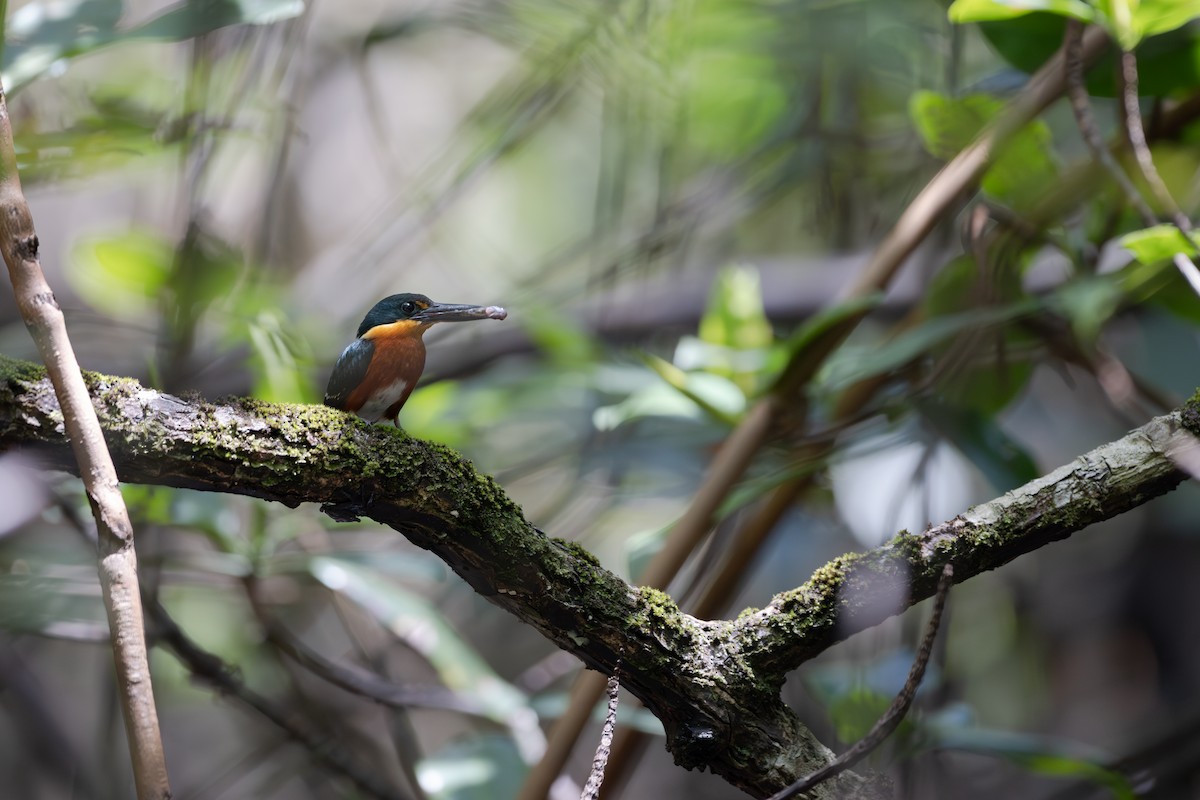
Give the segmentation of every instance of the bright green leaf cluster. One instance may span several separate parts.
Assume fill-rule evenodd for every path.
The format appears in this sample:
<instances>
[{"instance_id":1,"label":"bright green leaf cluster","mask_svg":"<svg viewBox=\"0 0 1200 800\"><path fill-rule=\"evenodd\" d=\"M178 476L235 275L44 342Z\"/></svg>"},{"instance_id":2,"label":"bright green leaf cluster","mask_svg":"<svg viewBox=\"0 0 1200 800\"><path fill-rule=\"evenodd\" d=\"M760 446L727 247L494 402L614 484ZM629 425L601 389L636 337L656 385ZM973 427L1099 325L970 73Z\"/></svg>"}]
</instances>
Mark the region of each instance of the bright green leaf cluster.
<instances>
[{"instance_id":1,"label":"bright green leaf cluster","mask_svg":"<svg viewBox=\"0 0 1200 800\"><path fill-rule=\"evenodd\" d=\"M1133 50L1146 38L1173 31L1200 16L1200 2L1196 0L1096 0L1090 3L1079 0L954 0L948 11L950 20L957 23L970 23L1013 19L1034 12L1044 12L1103 26L1125 50Z\"/></svg>"},{"instance_id":2,"label":"bright green leaf cluster","mask_svg":"<svg viewBox=\"0 0 1200 800\"><path fill-rule=\"evenodd\" d=\"M724 426L733 426L747 407L749 400L767 387L785 359L785 347L777 342L764 310L758 273L752 267L734 266L721 271L714 282L706 311L700 322L698 337L680 337L672 362L649 354L642 359L659 380L639 387L619 403L597 409L593 417L596 427L603 430L612 429L625 422L648 416L672 416L699 420L708 418Z\"/></svg>"}]
</instances>

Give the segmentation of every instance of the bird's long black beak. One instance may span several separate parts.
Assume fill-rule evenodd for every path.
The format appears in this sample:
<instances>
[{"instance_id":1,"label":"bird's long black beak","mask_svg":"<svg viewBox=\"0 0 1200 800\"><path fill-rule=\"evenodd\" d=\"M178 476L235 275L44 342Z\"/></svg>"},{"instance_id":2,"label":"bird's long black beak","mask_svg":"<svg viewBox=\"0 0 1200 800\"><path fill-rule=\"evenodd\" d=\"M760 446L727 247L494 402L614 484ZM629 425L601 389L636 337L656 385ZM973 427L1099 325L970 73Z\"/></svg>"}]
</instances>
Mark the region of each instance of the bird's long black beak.
<instances>
[{"instance_id":1,"label":"bird's long black beak","mask_svg":"<svg viewBox=\"0 0 1200 800\"><path fill-rule=\"evenodd\" d=\"M489 306L485 307L469 305L435 303L430 306L417 312L410 318L420 322L434 323L439 322L455 322L488 319L504 320L508 314L504 308L497 306Z\"/></svg>"}]
</instances>

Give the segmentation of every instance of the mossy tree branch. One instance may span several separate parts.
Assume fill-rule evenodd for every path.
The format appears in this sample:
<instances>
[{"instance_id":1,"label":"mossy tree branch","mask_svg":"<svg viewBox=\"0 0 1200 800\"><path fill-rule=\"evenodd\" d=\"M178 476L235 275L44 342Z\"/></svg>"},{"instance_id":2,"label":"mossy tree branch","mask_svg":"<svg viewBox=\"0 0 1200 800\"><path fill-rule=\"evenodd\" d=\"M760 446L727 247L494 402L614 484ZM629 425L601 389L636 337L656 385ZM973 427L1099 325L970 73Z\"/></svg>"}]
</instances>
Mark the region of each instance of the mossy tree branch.
<instances>
[{"instance_id":1,"label":"mossy tree branch","mask_svg":"<svg viewBox=\"0 0 1200 800\"><path fill-rule=\"evenodd\" d=\"M130 380L88 375L88 385L122 481L245 494L294 506L313 501L337 519L360 514L392 527L444 560L478 592L518 617L593 668L610 675L619 661L623 684L662 720L675 761L686 767L707 767L755 796L767 796L833 758L781 701L778 692L789 671L839 640L903 610L877 598L895 595L898 581L909 605L932 594L943 565L952 562L958 582L1138 505L1177 486L1186 476L1174 460L1194 451L1194 433L1200 432L1200 406L1194 401L1016 491L919 534L901 534L881 548L835 560L818 571L809 582L734 622L699 620L682 613L664 592L627 585L577 545L542 535L501 489L451 450L320 406L266 404L248 400L221 405L186 401L145 388ZM48 466L74 471L53 390L40 368L0 357L0 450L20 447L37 453ZM860 777L848 774L826 792L869 791Z\"/></svg>"}]
</instances>

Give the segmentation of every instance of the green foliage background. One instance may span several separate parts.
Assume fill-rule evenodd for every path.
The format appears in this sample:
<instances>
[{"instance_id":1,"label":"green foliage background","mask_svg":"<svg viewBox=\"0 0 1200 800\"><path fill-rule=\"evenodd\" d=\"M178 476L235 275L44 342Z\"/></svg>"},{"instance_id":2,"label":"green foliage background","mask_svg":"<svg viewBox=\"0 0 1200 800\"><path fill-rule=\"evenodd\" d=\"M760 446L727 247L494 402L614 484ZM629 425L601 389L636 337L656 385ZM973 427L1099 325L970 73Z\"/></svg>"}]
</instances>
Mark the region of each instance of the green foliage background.
<instances>
[{"instance_id":1,"label":"green foliage background","mask_svg":"<svg viewBox=\"0 0 1200 800\"><path fill-rule=\"evenodd\" d=\"M161 4L40 0L10 8L3 70L20 159L50 275L84 365L174 392L318 403L329 368L372 302L397 290L509 307L507 322L434 328L426 378L400 416L409 433L454 445L494 475L548 534L576 539L632 581L691 499L713 449L829 321L870 308L868 319L826 362L724 508L711 540L671 591L686 608L764 492L802 473L819 476L758 556L727 616L798 584L829 557L944 518L1039 475L1172 405L1200 384L1199 301L1169 264L1174 251L1193 247L1171 227L1145 228L1091 164L1063 104L1019 132L956 214L943 220L888 294L848 307L839 293L923 184L988 124L1061 42L1064 16L1101 24L1141 58L1144 111L1179 124L1150 129L1156 162L1185 212L1196 211L1197 3L834 0L830 2L479 0L430 4L264 0ZM539 752L579 665L462 587L446 568L393 532L232 497L126 486L147 581L189 634L237 667L247 684L326 729L375 773L430 798L510 798ZM1170 736L1190 736L1200 704L1200 649L1190 631L1200 547L1193 487L956 589L938 659L915 715L873 766L894 769L904 796L1096 795L1131 796L1147 773L1160 797L1195 783L1195 761ZM77 481L36 475L10 454L0 465L0 776L16 797L129 796L91 551L62 510L87 511ZM265 723L195 685L170 655L155 650L153 666L176 797L354 797L349 785ZM831 745L860 737L904 679L918 618L912 614L852 640L800 671L786 690L805 720ZM330 687L262 641L273 623L321 653L438 697L449 688L463 708L387 709ZM719 779L677 771L656 740L622 795L739 796ZM0 293L0 352L35 357L9 295ZM1113 133L1111 59L1087 76L1107 134ZM621 722L659 734L658 722L627 704ZM867 398L851 420L838 416L848 392ZM981 234L970 234L973 208L988 212ZM585 771L591 747L581 747L572 776Z\"/></svg>"}]
</instances>

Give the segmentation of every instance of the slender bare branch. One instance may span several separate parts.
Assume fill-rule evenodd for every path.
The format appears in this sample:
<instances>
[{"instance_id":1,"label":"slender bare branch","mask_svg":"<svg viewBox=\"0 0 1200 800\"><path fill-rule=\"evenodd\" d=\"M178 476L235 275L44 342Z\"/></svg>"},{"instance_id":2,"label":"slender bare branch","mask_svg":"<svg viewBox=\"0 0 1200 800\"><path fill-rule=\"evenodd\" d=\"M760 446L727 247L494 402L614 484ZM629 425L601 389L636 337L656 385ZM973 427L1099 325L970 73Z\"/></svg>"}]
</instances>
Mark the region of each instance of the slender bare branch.
<instances>
[{"instance_id":1,"label":"slender bare branch","mask_svg":"<svg viewBox=\"0 0 1200 800\"><path fill-rule=\"evenodd\" d=\"M1193 227L1190 220L1175 201L1154 163L1145 132L1138 97L1139 78L1136 55L1131 51L1122 51L1120 60L1119 83L1122 112L1122 121L1128 141L1142 176L1153 193L1156 199L1185 237L1189 236Z\"/></svg>"},{"instance_id":2,"label":"slender bare branch","mask_svg":"<svg viewBox=\"0 0 1200 800\"><path fill-rule=\"evenodd\" d=\"M38 256L39 243L17 170L11 123L3 92L0 88L0 250L7 265L19 311L43 359L62 410L62 418L99 531L99 577L112 642L119 693L138 797L143 800L171 797L146 650L133 531L118 484L116 473L67 332L63 315L44 276ZM0 3L0 19L7 4Z\"/></svg>"},{"instance_id":3,"label":"slender bare branch","mask_svg":"<svg viewBox=\"0 0 1200 800\"><path fill-rule=\"evenodd\" d=\"M1145 225L1150 226L1157 224L1158 220L1131 179L1117 161L1103 140L1092 111L1084 78L1085 65L1084 50L1084 37L1099 30L1095 28L1085 30L1083 23L1075 19L1068 19L1064 40L1066 81L1072 109L1082 136L1096 160L1114 180ZM1174 254L1172 261L1196 294L1200 295L1200 271L1186 253L1179 251ZM1134 97L1132 103L1136 107L1136 67L1132 73ZM1149 154L1143 133L1139 138L1147 161ZM1135 110L1133 114L1138 121L1132 126L1141 131L1140 112ZM1136 132L1132 132L1130 142L1137 153ZM1126 108L1126 127L1131 131L1129 120L1130 110ZM1129 105L1128 88L1123 94L1123 102ZM1149 168L1151 173L1157 176L1151 160ZM1168 202L1173 205L1163 185L1162 192L1167 194ZM1181 228L1187 242L1187 229ZM1151 177L1148 181L1153 188L1155 182ZM1128 68L1122 60L1123 70ZM1138 155L1140 165L1142 156Z\"/></svg>"},{"instance_id":4,"label":"slender bare branch","mask_svg":"<svg viewBox=\"0 0 1200 800\"><path fill-rule=\"evenodd\" d=\"M268 641L306 670L335 686L386 706L403 709L419 708L449 711L484 718L489 718L488 710L480 703L441 686L406 686L398 685L356 665L333 662L308 647L277 624L268 627L267 634Z\"/></svg>"},{"instance_id":5,"label":"slender bare branch","mask_svg":"<svg viewBox=\"0 0 1200 800\"><path fill-rule=\"evenodd\" d=\"M619 700L619 672L615 672L607 678L606 689L608 700L607 712L600 739L593 761L590 774L581 794L581 800L597 800L604 778L604 774L612 743Z\"/></svg>"},{"instance_id":6,"label":"slender bare branch","mask_svg":"<svg viewBox=\"0 0 1200 800\"><path fill-rule=\"evenodd\" d=\"M1093 156L1104 168L1121 189L1127 200L1142 219L1150 224L1154 221L1154 214L1105 143L1093 113L1084 79L1085 66L1083 59L1082 46L1085 28L1082 22L1069 18L1064 37L1065 62L1064 67L1071 108L1082 136Z\"/></svg>"}]
</instances>

